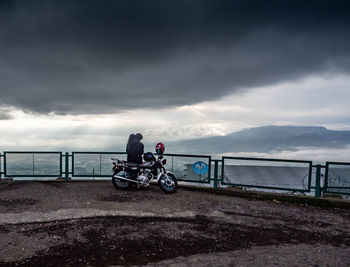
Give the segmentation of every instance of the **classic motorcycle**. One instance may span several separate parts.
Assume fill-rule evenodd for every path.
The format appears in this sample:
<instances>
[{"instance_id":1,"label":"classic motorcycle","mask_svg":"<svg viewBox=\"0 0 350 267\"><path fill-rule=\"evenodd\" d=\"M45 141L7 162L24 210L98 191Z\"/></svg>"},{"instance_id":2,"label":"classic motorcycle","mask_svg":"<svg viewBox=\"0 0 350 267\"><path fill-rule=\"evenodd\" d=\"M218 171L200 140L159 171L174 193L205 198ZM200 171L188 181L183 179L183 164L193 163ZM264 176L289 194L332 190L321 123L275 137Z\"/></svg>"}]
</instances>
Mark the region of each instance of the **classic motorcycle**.
<instances>
[{"instance_id":1,"label":"classic motorcycle","mask_svg":"<svg viewBox=\"0 0 350 267\"><path fill-rule=\"evenodd\" d=\"M140 164L123 161L116 158L111 158L113 161L113 170L112 183L116 189L126 189L130 187L134 184L138 187L148 187L151 180L156 179L158 180L158 184L164 193L174 193L177 189L177 180L173 173L166 171L164 165L166 165L166 160L162 154L164 150L157 149L158 143L156 149L157 154L157 158L150 152L144 153L144 163Z\"/></svg>"}]
</instances>

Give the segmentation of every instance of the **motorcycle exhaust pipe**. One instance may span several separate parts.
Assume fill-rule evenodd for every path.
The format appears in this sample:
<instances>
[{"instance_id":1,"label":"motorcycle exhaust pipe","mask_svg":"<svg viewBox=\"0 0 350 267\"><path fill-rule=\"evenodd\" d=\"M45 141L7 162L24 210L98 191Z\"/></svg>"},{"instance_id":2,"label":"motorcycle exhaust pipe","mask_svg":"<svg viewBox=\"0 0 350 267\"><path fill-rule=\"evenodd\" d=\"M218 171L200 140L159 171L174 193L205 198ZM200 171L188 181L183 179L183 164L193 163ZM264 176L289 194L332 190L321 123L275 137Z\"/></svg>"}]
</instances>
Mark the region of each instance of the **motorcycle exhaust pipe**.
<instances>
[{"instance_id":1,"label":"motorcycle exhaust pipe","mask_svg":"<svg viewBox=\"0 0 350 267\"><path fill-rule=\"evenodd\" d=\"M136 183L138 183L138 181L137 181L123 177L116 175L113 176L113 177L118 179L131 182Z\"/></svg>"}]
</instances>

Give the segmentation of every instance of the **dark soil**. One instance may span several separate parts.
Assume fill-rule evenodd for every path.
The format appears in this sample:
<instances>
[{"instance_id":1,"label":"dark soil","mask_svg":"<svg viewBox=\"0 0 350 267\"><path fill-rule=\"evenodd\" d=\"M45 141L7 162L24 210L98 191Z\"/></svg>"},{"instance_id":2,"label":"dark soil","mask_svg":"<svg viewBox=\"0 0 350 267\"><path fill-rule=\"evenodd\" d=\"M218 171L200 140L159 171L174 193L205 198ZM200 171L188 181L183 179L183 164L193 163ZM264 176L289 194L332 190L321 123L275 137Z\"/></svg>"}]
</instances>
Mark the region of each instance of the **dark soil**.
<instances>
[{"instance_id":1,"label":"dark soil","mask_svg":"<svg viewBox=\"0 0 350 267\"><path fill-rule=\"evenodd\" d=\"M1 183L0 190L1 193L3 191L14 190L18 188L21 187L21 183L16 183L18 182L14 183L12 182L10 183Z\"/></svg>"},{"instance_id":2,"label":"dark soil","mask_svg":"<svg viewBox=\"0 0 350 267\"><path fill-rule=\"evenodd\" d=\"M152 195L136 194L132 194L125 192L124 193L114 194L116 195L104 196L100 197L99 200L107 202L136 202L152 200L156 199L156 196ZM145 189L142 190L145 191Z\"/></svg>"},{"instance_id":3,"label":"dark soil","mask_svg":"<svg viewBox=\"0 0 350 267\"><path fill-rule=\"evenodd\" d=\"M277 215L273 216L269 215L265 215L259 214L261 215L256 215L245 213L228 211L224 211L223 213L229 215L234 215L248 217L259 219L272 220L280 219L281 218ZM290 224L294 226L302 225L306 225L310 223L308 222L310 221L297 219L291 217L289 218L285 218L283 219L288 219L290 220ZM320 222L316 222L318 223L314 223L314 226L326 227L331 225L330 223Z\"/></svg>"},{"instance_id":4,"label":"dark soil","mask_svg":"<svg viewBox=\"0 0 350 267\"><path fill-rule=\"evenodd\" d=\"M255 246L289 244L313 244L313 243L350 246L350 234L332 235L313 233L288 227L277 225L267 228L256 228L233 223L220 224L216 221L203 216L198 216L194 218L158 218L148 217L144 218L126 217L101 217L51 222L44 225L39 223L15 225L9 225L2 227L1 231L22 233L33 238L42 238L47 235L52 236L57 236L66 241L42 251L31 257L17 262L0 262L0 266L82 266L91 265L95 266L144 264L173 258L179 256L187 256L200 253L221 252L248 248ZM67 236L73 231L78 235L72 240L68 240Z\"/></svg>"},{"instance_id":5,"label":"dark soil","mask_svg":"<svg viewBox=\"0 0 350 267\"><path fill-rule=\"evenodd\" d=\"M41 182L36 182L42 184L46 186L49 186L57 188L61 188L65 185L61 182L51 181L39 181Z\"/></svg>"}]
</instances>

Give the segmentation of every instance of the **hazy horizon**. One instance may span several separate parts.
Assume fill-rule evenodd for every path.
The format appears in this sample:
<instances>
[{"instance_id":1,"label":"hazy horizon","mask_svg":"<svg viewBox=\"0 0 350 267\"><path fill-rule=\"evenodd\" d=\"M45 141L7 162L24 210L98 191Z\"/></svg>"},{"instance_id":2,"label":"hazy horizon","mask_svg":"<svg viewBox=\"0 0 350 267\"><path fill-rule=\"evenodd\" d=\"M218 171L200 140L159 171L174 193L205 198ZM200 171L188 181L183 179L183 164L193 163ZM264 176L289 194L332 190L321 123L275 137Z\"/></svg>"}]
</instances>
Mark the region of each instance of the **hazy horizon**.
<instances>
[{"instance_id":1,"label":"hazy horizon","mask_svg":"<svg viewBox=\"0 0 350 267\"><path fill-rule=\"evenodd\" d=\"M291 146L285 149L277 148L264 151L259 150L255 151L237 151L217 153L218 152L210 152L204 147L199 151L197 147L195 152L191 151L192 147L185 143L184 144L180 141L172 142L164 140L157 140L164 142L166 147L165 153L174 154L185 154L208 155L215 159L219 159L223 156L250 157L265 158L295 159L296 160L312 160L315 162L323 163L327 161L331 161L350 162L350 144L338 147L304 146ZM120 143L118 144L114 143L109 146L91 146L91 144L82 144L81 146L73 147L66 146L62 147L49 146L17 147L19 146L10 147L1 151L0 152L9 151L54 151L67 152L78 151L101 152L125 152L126 138L125 136L125 143ZM145 152L149 151L153 152L156 142L148 142L144 140L145 148ZM182 141L190 141L188 138ZM198 139L191 139L194 140L203 140L200 138Z\"/></svg>"}]
</instances>

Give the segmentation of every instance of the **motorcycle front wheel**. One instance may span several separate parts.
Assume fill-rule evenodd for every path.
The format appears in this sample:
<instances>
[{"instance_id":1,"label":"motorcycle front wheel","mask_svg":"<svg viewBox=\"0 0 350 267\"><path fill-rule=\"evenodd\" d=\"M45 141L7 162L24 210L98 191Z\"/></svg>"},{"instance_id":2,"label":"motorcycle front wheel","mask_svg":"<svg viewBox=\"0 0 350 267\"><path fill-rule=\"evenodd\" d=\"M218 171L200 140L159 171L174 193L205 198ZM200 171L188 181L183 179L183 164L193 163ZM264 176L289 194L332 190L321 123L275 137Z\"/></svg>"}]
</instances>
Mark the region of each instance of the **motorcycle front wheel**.
<instances>
[{"instance_id":1,"label":"motorcycle front wheel","mask_svg":"<svg viewBox=\"0 0 350 267\"><path fill-rule=\"evenodd\" d=\"M178 184L177 183L176 177L173 174L169 173L167 175L163 174L160 178L159 177L158 184L164 193L170 194L171 193L175 193L177 189Z\"/></svg>"},{"instance_id":2,"label":"motorcycle front wheel","mask_svg":"<svg viewBox=\"0 0 350 267\"><path fill-rule=\"evenodd\" d=\"M127 181L123 181L123 180L117 178L117 176L119 176L127 178L127 172L123 171L118 171L120 172L115 172L112 177L112 181L113 185L116 189L128 189L131 185L131 183Z\"/></svg>"}]
</instances>

